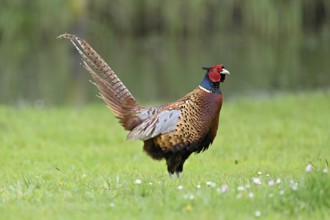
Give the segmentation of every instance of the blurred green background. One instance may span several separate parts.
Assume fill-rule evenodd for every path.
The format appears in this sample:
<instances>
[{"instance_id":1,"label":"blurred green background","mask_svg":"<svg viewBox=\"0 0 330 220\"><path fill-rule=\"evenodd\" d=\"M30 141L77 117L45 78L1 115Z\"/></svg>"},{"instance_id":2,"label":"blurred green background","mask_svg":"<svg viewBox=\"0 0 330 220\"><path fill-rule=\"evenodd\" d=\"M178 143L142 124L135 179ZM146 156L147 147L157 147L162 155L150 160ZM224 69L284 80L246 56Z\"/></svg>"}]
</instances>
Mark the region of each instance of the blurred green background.
<instances>
[{"instance_id":1,"label":"blurred green background","mask_svg":"<svg viewBox=\"0 0 330 220\"><path fill-rule=\"evenodd\" d=\"M81 105L98 100L95 96L97 92L95 87L88 82L90 78L87 72L79 65L80 61L78 55L68 41L59 41L54 38L66 32L75 34L86 39L103 57L107 61L139 101L150 102L177 99L193 89L198 85L204 73L199 67L222 63L231 73L222 88L228 98L243 95L266 95L279 92L294 92L304 90L329 89L330 85L329 63L330 51L330 0L324 0L222 0L181 0L124 0L58 0L54 1L36 0L25 1L19 0L1 0L0 15L0 104L45 106L50 105Z\"/></svg>"}]
</instances>

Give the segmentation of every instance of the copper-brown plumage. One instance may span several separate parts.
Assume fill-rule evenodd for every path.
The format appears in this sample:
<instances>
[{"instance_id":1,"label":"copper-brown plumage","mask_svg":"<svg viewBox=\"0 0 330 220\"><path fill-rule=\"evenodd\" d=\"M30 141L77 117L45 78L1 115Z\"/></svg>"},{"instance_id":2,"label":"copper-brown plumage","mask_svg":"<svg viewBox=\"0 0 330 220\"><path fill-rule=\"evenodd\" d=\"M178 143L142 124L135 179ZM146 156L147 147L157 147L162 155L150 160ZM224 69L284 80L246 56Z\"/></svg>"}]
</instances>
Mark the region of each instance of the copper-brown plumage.
<instances>
[{"instance_id":1,"label":"copper-brown plumage","mask_svg":"<svg viewBox=\"0 0 330 220\"><path fill-rule=\"evenodd\" d=\"M85 41L71 34L63 34L57 39L69 39L78 51L81 56L83 61L82 65L92 76L100 92L100 96L115 115L126 130L130 131L127 137L127 139L144 141L144 150L154 159L158 160L165 159L167 164L167 168L170 175L175 173L179 176L183 169L183 164L192 152L198 153L207 149L214 139L216 135L218 126L219 116L222 104L222 94L220 88L220 82L224 82L225 74L230 74L222 65L218 65L208 68L203 68L207 71L201 84L194 90L182 98L175 102L156 107L144 107L138 104L133 96L114 72L94 49Z\"/></svg>"}]
</instances>

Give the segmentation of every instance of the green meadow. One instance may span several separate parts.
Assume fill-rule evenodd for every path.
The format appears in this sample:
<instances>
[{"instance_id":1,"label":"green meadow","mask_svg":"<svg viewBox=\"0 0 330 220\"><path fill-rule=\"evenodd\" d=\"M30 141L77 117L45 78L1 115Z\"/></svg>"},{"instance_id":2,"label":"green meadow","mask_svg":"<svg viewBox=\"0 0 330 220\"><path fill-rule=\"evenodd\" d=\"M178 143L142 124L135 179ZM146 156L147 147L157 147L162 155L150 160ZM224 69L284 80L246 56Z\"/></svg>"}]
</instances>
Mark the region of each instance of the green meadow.
<instances>
[{"instance_id":1,"label":"green meadow","mask_svg":"<svg viewBox=\"0 0 330 220\"><path fill-rule=\"evenodd\" d=\"M169 179L164 161L153 161L142 151L142 142L125 140L126 134L112 114L102 103L79 108L61 107L0 107L0 219L259 219L330 219L330 177L328 164L330 159L330 91L319 91L310 93L284 94L261 97L245 97L225 100L221 114L218 135L212 146L204 153L191 156L186 163L182 178Z\"/></svg>"}]
</instances>

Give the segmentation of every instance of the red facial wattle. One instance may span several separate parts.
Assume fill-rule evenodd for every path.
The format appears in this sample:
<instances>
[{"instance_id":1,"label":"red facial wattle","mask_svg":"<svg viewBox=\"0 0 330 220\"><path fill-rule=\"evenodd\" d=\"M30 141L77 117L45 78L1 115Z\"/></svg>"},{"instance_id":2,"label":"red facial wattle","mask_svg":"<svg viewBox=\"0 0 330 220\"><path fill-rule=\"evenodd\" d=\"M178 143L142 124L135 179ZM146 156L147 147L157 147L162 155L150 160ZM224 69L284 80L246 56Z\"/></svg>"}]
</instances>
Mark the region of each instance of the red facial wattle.
<instances>
[{"instance_id":1,"label":"red facial wattle","mask_svg":"<svg viewBox=\"0 0 330 220\"><path fill-rule=\"evenodd\" d=\"M210 71L209 75L209 79L213 82L219 82L221 78L220 74L216 71Z\"/></svg>"},{"instance_id":2,"label":"red facial wattle","mask_svg":"<svg viewBox=\"0 0 330 220\"><path fill-rule=\"evenodd\" d=\"M209 74L209 79L213 82L220 82L221 78L220 72L221 72L223 67L221 66L223 65L217 65L215 66L214 66L210 69Z\"/></svg>"}]
</instances>

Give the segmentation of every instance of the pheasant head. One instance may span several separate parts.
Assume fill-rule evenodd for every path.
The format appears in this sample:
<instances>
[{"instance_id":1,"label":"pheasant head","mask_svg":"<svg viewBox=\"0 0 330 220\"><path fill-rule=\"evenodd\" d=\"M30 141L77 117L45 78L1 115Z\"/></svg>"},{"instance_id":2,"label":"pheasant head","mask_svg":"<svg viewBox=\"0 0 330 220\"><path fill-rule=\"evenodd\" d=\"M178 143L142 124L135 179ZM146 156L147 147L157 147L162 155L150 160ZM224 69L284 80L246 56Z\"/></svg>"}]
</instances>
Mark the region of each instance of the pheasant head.
<instances>
[{"instance_id":1,"label":"pheasant head","mask_svg":"<svg viewBox=\"0 0 330 220\"><path fill-rule=\"evenodd\" d=\"M225 76L230 74L230 72L224 68L224 66L220 64L210 67L203 67L202 69L206 70L207 71L204 77L204 78L200 84L200 88L208 92L211 92L221 94L220 86L220 82L224 82L225 78Z\"/></svg>"}]
</instances>

